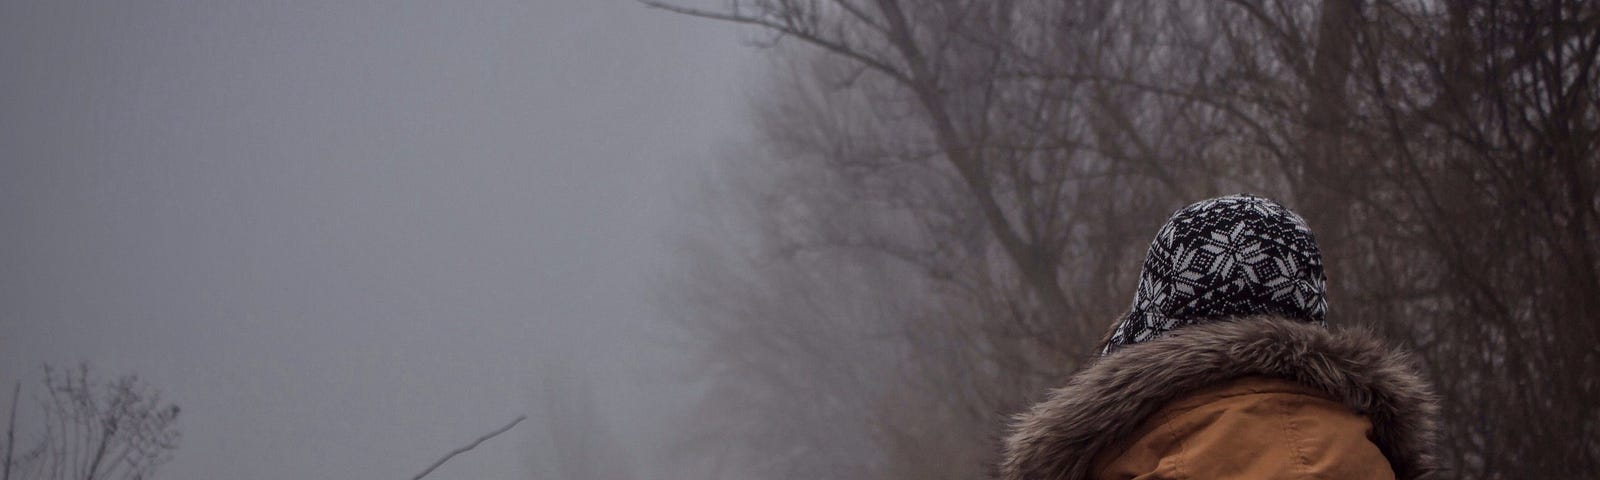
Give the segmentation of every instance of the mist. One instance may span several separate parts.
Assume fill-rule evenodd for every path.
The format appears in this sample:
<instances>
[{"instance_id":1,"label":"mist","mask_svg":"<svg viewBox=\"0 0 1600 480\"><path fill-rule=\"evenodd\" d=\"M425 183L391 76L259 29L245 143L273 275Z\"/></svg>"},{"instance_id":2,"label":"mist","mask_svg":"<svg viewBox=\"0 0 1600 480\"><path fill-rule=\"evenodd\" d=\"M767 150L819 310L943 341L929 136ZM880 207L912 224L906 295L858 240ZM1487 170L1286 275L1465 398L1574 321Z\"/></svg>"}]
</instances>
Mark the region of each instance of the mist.
<instances>
[{"instance_id":1,"label":"mist","mask_svg":"<svg viewBox=\"0 0 1600 480\"><path fill-rule=\"evenodd\" d=\"M453 2L0 4L0 385L20 391L4 454L18 478L518 478L601 480L656 478L1009 479L1066 475L1155 430L1145 415L1208 388L1264 379L1296 387L1295 402L1336 401L1370 426L1339 437L1374 453L1357 463L1404 479L1440 473L1468 479L1584 477L1600 465L1600 381L1600 281L1600 23L1594 2L1132 1L1128 0L530 1ZM1159 279L1162 222L1187 205L1243 207L1278 213L1304 238L1282 259L1219 236L1169 261L1208 269ZM1168 287L1254 308L1217 313L1183 313L1113 349L1117 326ZM1230 288L1261 282L1254 268L1307 302L1281 309L1287 290L1240 300ZM1237 223L1227 236L1283 244L1278 238ZM1285 433L1325 423L1280 417ZM1228 357L1191 363L1189 347Z\"/></svg>"},{"instance_id":2,"label":"mist","mask_svg":"<svg viewBox=\"0 0 1600 480\"><path fill-rule=\"evenodd\" d=\"M706 165L715 144L740 130L741 79L754 57L732 27L661 14L628 1L538 1L474 2L6 2L0 5L0 329L0 385L21 384L18 451L39 427L40 366L86 363L102 378L134 373L182 409L180 446L156 478L409 478L435 459L521 414L530 420L446 464L428 478L542 478L559 474L561 459L552 432L603 432L618 463L648 465L682 389L660 378L682 354L670 348L652 305L671 245L665 234L683 215L680 199Z\"/></svg>"}]
</instances>

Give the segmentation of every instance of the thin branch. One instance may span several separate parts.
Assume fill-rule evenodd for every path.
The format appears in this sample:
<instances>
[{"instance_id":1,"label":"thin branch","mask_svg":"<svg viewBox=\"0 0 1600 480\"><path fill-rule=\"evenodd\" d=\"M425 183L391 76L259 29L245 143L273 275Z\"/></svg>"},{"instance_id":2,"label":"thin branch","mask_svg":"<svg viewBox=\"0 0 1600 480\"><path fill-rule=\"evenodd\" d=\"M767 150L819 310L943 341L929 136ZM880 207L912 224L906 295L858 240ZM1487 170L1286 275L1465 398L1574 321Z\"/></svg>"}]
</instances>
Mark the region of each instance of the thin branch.
<instances>
[{"instance_id":1,"label":"thin branch","mask_svg":"<svg viewBox=\"0 0 1600 480\"><path fill-rule=\"evenodd\" d=\"M412 480L420 480L452 458L457 455L473 449L485 441L506 432L525 419L525 415L516 418L506 425L480 437L468 445L450 452L435 462L420 473L414 476Z\"/></svg>"},{"instance_id":2,"label":"thin branch","mask_svg":"<svg viewBox=\"0 0 1600 480\"><path fill-rule=\"evenodd\" d=\"M9 480L11 475L15 437L14 432L16 417L16 407L20 390L20 382L17 382L14 387L14 391L11 401L8 425L6 434L7 438L6 449L3 468L3 475L0 475L0 480Z\"/></svg>"},{"instance_id":3,"label":"thin branch","mask_svg":"<svg viewBox=\"0 0 1600 480\"><path fill-rule=\"evenodd\" d=\"M848 0L834 0L833 2L846 12L877 32L886 33L888 28L873 18L861 7L852 3Z\"/></svg>"},{"instance_id":4,"label":"thin branch","mask_svg":"<svg viewBox=\"0 0 1600 480\"><path fill-rule=\"evenodd\" d=\"M861 63L902 83L909 83L909 78L906 73L899 70L886 61L873 57L846 44L843 39L837 40L824 38L812 32L759 17L711 11L681 6L655 0L638 0L645 6L683 15L763 27L785 35L793 36L811 44Z\"/></svg>"}]
</instances>

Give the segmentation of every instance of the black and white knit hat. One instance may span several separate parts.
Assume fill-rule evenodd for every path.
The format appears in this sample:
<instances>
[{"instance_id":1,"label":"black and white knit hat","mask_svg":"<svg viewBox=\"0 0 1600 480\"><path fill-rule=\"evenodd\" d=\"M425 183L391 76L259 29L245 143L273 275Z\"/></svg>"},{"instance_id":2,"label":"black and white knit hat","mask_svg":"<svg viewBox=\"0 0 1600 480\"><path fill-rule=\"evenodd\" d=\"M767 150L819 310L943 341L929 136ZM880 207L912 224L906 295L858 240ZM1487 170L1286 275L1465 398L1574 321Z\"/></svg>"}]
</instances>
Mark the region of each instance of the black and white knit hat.
<instances>
[{"instance_id":1,"label":"black and white knit hat","mask_svg":"<svg viewBox=\"0 0 1600 480\"><path fill-rule=\"evenodd\" d=\"M1119 322L1102 353L1109 354L1121 347L1146 341L1179 327L1217 318L1269 313L1325 325L1325 277L1318 247L1304 220L1281 205L1261 197L1243 194L1203 200L1177 211L1158 232L1148 251L1130 312Z\"/></svg>"}]
</instances>

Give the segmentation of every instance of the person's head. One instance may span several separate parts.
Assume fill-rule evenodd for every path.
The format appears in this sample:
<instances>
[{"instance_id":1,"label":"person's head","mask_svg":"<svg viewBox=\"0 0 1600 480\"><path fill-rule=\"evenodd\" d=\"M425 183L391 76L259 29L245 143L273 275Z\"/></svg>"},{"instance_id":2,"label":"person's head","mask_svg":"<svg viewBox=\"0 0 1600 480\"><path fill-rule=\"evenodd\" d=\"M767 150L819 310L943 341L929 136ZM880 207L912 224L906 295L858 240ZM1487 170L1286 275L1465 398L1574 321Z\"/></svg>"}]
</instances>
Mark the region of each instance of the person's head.
<instances>
[{"instance_id":1,"label":"person's head","mask_svg":"<svg viewBox=\"0 0 1600 480\"><path fill-rule=\"evenodd\" d=\"M1318 245L1303 219L1283 206L1265 198L1242 194L1203 200L1179 210L1159 230L1145 259L1131 310L1110 330L1101 345L1101 354L1109 354L1122 347L1147 341L1177 328L1214 319L1269 314L1323 325L1326 313L1325 278Z\"/></svg>"}]
</instances>

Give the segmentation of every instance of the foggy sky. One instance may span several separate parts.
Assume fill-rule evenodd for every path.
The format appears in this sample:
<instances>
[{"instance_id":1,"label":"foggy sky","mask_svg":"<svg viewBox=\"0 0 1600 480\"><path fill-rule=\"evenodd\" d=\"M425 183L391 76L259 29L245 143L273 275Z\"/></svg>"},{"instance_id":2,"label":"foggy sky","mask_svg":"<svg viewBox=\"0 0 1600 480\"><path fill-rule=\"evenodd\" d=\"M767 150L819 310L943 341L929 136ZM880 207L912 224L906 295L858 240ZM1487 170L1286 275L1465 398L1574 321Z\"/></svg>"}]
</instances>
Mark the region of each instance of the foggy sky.
<instances>
[{"instance_id":1,"label":"foggy sky","mask_svg":"<svg viewBox=\"0 0 1600 480\"><path fill-rule=\"evenodd\" d=\"M589 379L603 412L629 448L640 452L664 438L651 366L674 355L651 340L662 327L650 302L672 249L665 232L684 214L678 198L720 143L737 136L746 74L755 57L733 27L675 16L620 0L240 2L236 1L0 2L0 381L38 394L38 365L90 362L101 376L136 372L183 409L181 448L158 476L169 479L408 478L444 453L522 413L533 417L514 431L452 461L429 478L516 478L541 474L543 396L553 377Z\"/></svg>"}]
</instances>

